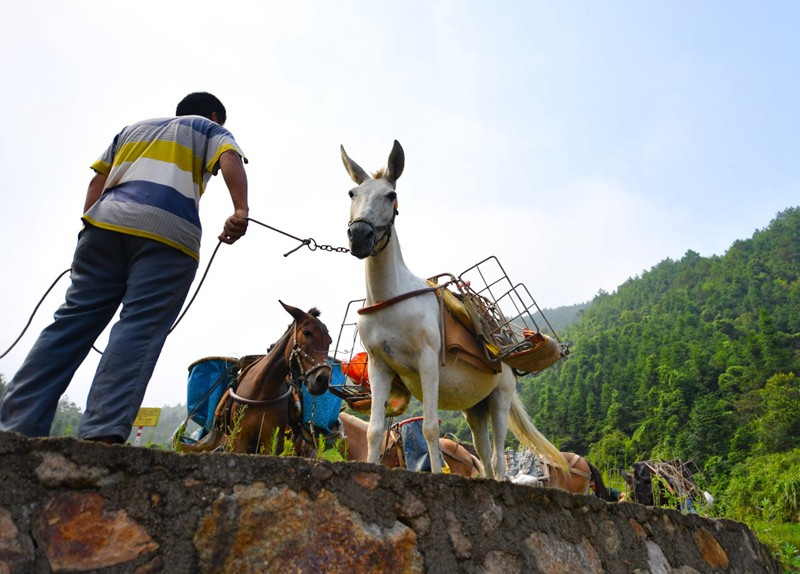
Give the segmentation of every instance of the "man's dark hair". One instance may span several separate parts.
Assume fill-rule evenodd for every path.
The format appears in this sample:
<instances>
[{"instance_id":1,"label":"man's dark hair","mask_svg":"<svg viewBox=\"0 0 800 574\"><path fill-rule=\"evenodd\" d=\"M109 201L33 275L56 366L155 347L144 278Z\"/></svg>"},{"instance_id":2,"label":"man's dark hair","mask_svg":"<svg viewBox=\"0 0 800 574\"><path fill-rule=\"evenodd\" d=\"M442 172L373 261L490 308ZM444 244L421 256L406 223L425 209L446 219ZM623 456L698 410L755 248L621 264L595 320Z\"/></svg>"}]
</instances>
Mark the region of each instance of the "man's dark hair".
<instances>
[{"instance_id":1,"label":"man's dark hair","mask_svg":"<svg viewBox=\"0 0 800 574\"><path fill-rule=\"evenodd\" d=\"M226 111L224 106L220 100L212 94L205 92L194 92L186 96L177 106L175 116L198 115L211 119L212 113L216 112L218 123L224 125L226 118Z\"/></svg>"}]
</instances>

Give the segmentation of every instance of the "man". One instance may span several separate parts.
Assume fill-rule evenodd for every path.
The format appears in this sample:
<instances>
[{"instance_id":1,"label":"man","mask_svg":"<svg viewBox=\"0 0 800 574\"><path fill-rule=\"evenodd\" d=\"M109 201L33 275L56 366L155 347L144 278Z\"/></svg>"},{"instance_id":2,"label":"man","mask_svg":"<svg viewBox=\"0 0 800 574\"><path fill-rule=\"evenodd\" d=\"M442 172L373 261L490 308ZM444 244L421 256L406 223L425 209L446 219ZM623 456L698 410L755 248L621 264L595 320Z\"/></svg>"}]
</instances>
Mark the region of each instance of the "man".
<instances>
[{"instance_id":1,"label":"man","mask_svg":"<svg viewBox=\"0 0 800 574\"><path fill-rule=\"evenodd\" d=\"M248 220L247 179L242 161L245 157L229 131L222 127L226 119L226 109L216 97L203 91L190 94L178 104L175 117L146 120L124 128L101 157L91 167L96 172L89 185L84 206L84 229L80 234L71 269L71 282L63 305L56 311L53 323L44 329L12 381L0 405L0 429L35 437L48 435L60 398L96 340L122 304L119 320L115 323L94 377L78 432L79 438L121 444L128 437L167 335L179 313L194 278L198 265L201 231L198 211L199 201L211 176L221 170L235 210L225 222L218 240L231 245L246 233Z\"/></svg>"}]
</instances>

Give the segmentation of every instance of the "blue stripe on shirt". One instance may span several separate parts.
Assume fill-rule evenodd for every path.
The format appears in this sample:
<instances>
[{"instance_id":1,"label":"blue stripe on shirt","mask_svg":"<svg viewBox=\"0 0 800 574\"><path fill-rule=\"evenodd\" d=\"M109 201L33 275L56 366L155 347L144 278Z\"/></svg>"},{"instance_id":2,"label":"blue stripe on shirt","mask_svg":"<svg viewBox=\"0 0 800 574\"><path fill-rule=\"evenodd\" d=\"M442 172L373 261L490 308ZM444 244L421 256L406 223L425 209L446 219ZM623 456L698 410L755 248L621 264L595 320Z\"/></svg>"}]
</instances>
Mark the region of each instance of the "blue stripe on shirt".
<instances>
[{"instance_id":1,"label":"blue stripe on shirt","mask_svg":"<svg viewBox=\"0 0 800 574\"><path fill-rule=\"evenodd\" d=\"M101 198L114 201L136 203L160 208L185 220L200 228L201 226L199 215L194 200L184 196L171 187L151 182L138 180L123 183L105 192Z\"/></svg>"}]
</instances>

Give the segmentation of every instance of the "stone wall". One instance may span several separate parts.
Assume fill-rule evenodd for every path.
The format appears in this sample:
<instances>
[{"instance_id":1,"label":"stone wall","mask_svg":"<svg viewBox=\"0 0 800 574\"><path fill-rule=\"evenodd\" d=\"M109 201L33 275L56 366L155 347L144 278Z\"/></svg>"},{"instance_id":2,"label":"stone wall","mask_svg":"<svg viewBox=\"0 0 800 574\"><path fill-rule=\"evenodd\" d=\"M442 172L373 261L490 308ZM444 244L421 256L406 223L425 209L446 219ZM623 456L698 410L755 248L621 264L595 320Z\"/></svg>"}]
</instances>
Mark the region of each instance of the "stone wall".
<instances>
[{"instance_id":1,"label":"stone wall","mask_svg":"<svg viewBox=\"0 0 800 574\"><path fill-rule=\"evenodd\" d=\"M752 532L740 523L709 519L631 504L609 504L595 498L492 481L415 473L356 463L332 463L293 458L222 454L184 454L127 446L109 446L66 439L29 440L8 432L0 435L0 573L79 572L149 573L348 572L442 572L552 573L775 572L779 569Z\"/></svg>"}]
</instances>

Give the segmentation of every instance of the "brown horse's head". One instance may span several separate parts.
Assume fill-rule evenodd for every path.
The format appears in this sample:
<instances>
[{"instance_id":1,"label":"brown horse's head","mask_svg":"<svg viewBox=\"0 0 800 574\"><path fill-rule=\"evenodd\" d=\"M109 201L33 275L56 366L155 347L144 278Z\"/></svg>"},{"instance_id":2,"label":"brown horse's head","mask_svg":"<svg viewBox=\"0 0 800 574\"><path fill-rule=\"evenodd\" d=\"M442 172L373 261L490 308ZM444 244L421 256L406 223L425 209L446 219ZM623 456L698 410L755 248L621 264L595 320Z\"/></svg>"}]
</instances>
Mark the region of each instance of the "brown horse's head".
<instances>
[{"instance_id":1,"label":"brown horse's head","mask_svg":"<svg viewBox=\"0 0 800 574\"><path fill-rule=\"evenodd\" d=\"M310 309L308 313L279 301L285 310L294 317L294 322L290 328L292 332L291 344L286 347L285 358L291 370L292 377L304 381L310 393L314 395L321 395L327 390L331 377L331 367L328 361L329 346L333 343L327 328L319 319L320 312L315 308Z\"/></svg>"}]
</instances>

